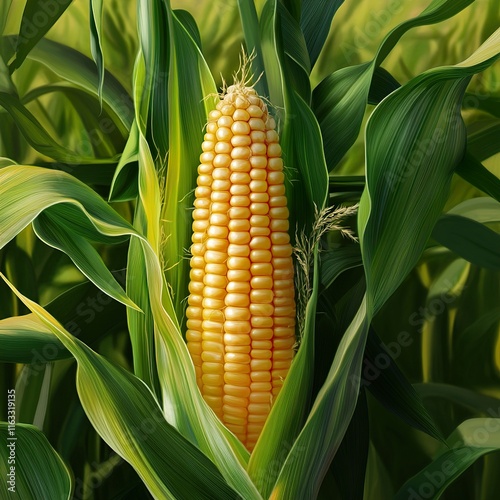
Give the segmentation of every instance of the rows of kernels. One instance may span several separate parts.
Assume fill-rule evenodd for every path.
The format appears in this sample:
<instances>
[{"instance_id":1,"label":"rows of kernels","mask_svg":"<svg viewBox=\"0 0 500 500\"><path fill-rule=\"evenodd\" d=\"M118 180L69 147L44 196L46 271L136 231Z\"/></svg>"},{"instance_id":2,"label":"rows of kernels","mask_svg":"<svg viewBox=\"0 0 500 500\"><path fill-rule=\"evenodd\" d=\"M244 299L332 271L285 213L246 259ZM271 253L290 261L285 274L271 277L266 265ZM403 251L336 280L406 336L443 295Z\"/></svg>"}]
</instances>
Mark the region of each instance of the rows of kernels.
<instances>
[{"instance_id":1,"label":"rows of kernels","mask_svg":"<svg viewBox=\"0 0 500 500\"><path fill-rule=\"evenodd\" d=\"M251 166L249 161L251 140L249 136L250 128L248 121L250 117L246 109L248 103L232 94L228 94L218 105L223 114L227 114L226 123L231 126L230 151L231 160L229 165L231 185L230 190L228 269L228 278L225 315L225 374L223 420L227 427L244 443L246 442L248 415L248 399L250 392L250 342L249 337L250 327L249 296L250 292L249 255L250 230L249 213L250 176Z\"/></svg>"},{"instance_id":2,"label":"rows of kernels","mask_svg":"<svg viewBox=\"0 0 500 500\"><path fill-rule=\"evenodd\" d=\"M247 95L229 92L210 115L199 170L199 182L210 191L210 198L201 202L199 208L206 211L197 213L196 201L194 215L206 222L206 236L195 233L202 226L195 217L196 229L193 223L193 258L203 257L192 262L192 276L196 265L206 264L203 271L190 286L190 308L200 307L201 289L201 329L189 333L188 346L197 367L201 365L201 387L204 398L229 428L249 449L253 448L271 408L272 399L278 392L293 355L295 306L293 300L293 269L291 265L291 249L286 226L288 217L283 179L283 165L274 120L268 116L265 104L250 90ZM281 277L281 283L275 284L276 276ZM282 287L291 279L286 291ZM195 321L188 313L188 321ZM276 338L275 329L282 337Z\"/></svg>"},{"instance_id":3,"label":"rows of kernels","mask_svg":"<svg viewBox=\"0 0 500 500\"><path fill-rule=\"evenodd\" d=\"M272 391L273 397L277 396L282 386L291 364L294 352L293 347L295 343L295 319L294 276L292 256L292 248L290 242L287 202L285 194L283 167L283 163L281 159L281 150L275 130L267 130L266 135L266 140L268 147L268 160L269 182L268 188L270 212L272 220L270 226L271 234L273 274L274 310L273 322L274 326L272 368Z\"/></svg>"},{"instance_id":4,"label":"rows of kernels","mask_svg":"<svg viewBox=\"0 0 500 500\"><path fill-rule=\"evenodd\" d=\"M198 170L197 186L195 192L192 229L193 230L191 251L192 255L190 263L191 268L190 275L188 306L186 313L187 319L187 327L186 340L195 367L198 386L202 389L203 384L202 359L203 348L202 344L203 318L202 319L205 269L205 249L211 204L210 196L211 192L214 154L211 147L213 136L213 126L211 131L209 125L202 148L203 152L200 157L200 163Z\"/></svg>"},{"instance_id":5,"label":"rows of kernels","mask_svg":"<svg viewBox=\"0 0 500 500\"><path fill-rule=\"evenodd\" d=\"M224 313L227 281L228 261L229 206L230 197L228 192L230 185L229 158L227 144L224 140L227 134L227 129L223 126L225 117L219 110L215 110L211 113L212 121L208 125L214 132L213 155L212 190L207 245L207 250L205 256L206 271L203 309L206 319L203 325L204 353L207 357L202 366L203 372L213 376L203 384L202 394L220 419L223 417L224 395L224 323L225 317Z\"/></svg>"}]
</instances>

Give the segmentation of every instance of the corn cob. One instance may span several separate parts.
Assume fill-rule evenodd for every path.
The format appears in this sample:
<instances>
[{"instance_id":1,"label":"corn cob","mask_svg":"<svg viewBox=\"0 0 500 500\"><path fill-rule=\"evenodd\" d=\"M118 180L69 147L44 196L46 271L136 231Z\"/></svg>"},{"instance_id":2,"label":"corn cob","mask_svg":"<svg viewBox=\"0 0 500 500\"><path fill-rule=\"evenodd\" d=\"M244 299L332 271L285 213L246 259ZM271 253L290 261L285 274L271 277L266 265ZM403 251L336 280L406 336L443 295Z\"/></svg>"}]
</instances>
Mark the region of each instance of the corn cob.
<instances>
[{"instance_id":1,"label":"corn cob","mask_svg":"<svg viewBox=\"0 0 500 500\"><path fill-rule=\"evenodd\" d=\"M187 344L195 366L198 385L205 400L224 423L249 449L253 449L291 364L294 352L295 308L292 251L289 235L287 200L285 194L283 164L275 121L268 112L266 105L253 89L240 83L230 86L214 110L210 112L199 165L193 215L190 282L187 315Z\"/></svg>"}]
</instances>

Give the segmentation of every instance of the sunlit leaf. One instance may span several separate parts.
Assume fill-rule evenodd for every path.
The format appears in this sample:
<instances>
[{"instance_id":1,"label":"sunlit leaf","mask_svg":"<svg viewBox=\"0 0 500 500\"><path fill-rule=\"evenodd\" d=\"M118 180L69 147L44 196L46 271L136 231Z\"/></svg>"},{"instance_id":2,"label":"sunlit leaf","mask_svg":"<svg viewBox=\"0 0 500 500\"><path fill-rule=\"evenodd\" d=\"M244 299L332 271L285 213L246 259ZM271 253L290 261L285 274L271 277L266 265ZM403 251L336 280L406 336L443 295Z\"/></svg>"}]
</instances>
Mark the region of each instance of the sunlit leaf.
<instances>
[{"instance_id":1,"label":"sunlit leaf","mask_svg":"<svg viewBox=\"0 0 500 500\"><path fill-rule=\"evenodd\" d=\"M466 140L465 127L458 110L470 77L494 63L500 50L500 29L468 59L472 66L463 63L455 67L447 67L431 70L415 78L382 101L370 118L366 132L367 187L362 197L358 217L358 226L367 282L366 300L342 339L326 381L317 397L307 422L287 457L273 493L278 498L315 496L327 467L337 450L354 410L362 359L369 321L402 282L418 260L446 201L453 171L463 156ZM425 153L415 156L422 144L426 144ZM298 479L307 475L311 480L305 484ZM422 192L426 192L426 203L422 203ZM414 105L418 98L419 106Z\"/></svg>"},{"instance_id":2,"label":"sunlit leaf","mask_svg":"<svg viewBox=\"0 0 500 500\"><path fill-rule=\"evenodd\" d=\"M133 466L151 492L155 497L172 499L183 498L237 498L237 494L229 488L213 464L194 446L185 439L166 421L157 402L145 384L137 378L124 370L113 365L69 333L47 312L41 307L20 294L10 285L19 297L40 320L45 330L56 336L74 356L78 363L76 383L80 399L90 421L108 445Z\"/></svg>"},{"instance_id":3,"label":"sunlit leaf","mask_svg":"<svg viewBox=\"0 0 500 500\"><path fill-rule=\"evenodd\" d=\"M420 15L400 24L388 33L381 44L373 61L340 69L323 80L316 88L313 93L313 108L320 124L324 140L326 158L329 170L334 168L354 143L358 135L362 122L372 83L374 71L385 59L402 36L409 30L415 27L438 23L450 18L471 4L475 0L434 0ZM391 86L395 86L395 82L387 78L387 83Z\"/></svg>"}]
</instances>

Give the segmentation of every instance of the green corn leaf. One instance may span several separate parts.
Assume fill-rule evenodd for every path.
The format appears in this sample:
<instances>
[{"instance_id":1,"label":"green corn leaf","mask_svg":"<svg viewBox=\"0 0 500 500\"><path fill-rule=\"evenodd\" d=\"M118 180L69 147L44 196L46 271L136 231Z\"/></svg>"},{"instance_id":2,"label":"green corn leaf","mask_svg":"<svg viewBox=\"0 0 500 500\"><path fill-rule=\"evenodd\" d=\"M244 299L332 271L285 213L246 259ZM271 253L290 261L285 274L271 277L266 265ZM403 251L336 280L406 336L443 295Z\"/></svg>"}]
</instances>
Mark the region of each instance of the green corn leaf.
<instances>
[{"instance_id":1,"label":"green corn leaf","mask_svg":"<svg viewBox=\"0 0 500 500\"><path fill-rule=\"evenodd\" d=\"M497 177L484 167L480 161L467 152L462 161L456 169L456 173L464 179L485 193L496 199L498 201L500 201L500 181Z\"/></svg>"},{"instance_id":2,"label":"green corn leaf","mask_svg":"<svg viewBox=\"0 0 500 500\"><path fill-rule=\"evenodd\" d=\"M290 168L286 171L288 184L287 189L288 204L290 211L290 227L302 229L313 223L315 206L319 211L325 206L328 186L325 159L322 153L322 140L319 126L309 106L291 85L287 85L283 82L293 82L289 72L279 30L279 9L276 1L266 3L261 19L261 28L265 67L269 85L271 102L278 107L282 107L284 111L277 111L278 119L283 119L281 143L285 165Z\"/></svg>"},{"instance_id":3,"label":"green corn leaf","mask_svg":"<svg viewBox=\"0 0 500 500\"><path fill-rule=\"evenodd\" d=\"M363 492L365 485L365 479L366 469L370 439L369 438L369 424L368 409L365 392L361 390L357 403L356 408L343 441L336 456L331 465L330 470L338 486L341 497L350 499L363 498ZM330 498L331 492L326 490L325 499ZM322 493L320 489L319 499Z\"/></svg>"},{"instance_id":4,"label":"green corn leaf","mask_svg":"<svg viewBox=\"0 0 500 500\"><path fill-rule=\"evenodd\" d=\"M286 92L282 65L284 60L281 38L278 25L279 21L279 17L277 14L277 4L275 0L265 2L259 22L260 30L260 38L262 50L262 56L268 91L269 98L274 107L274 112L278 119L278 124L282 117L282 110L285 105L285 92Z\"/></svg>"},{"instance_id":5,"label":"green corn leaf","mask_svg":"<svg viewBox=\"0 0 500 500\"><path fill-rule=\"evenodd\" d=\"M362 261L360 249L358 245L350 245L348 246L342 247L320 254L321 266L321 284L325 289L329 288L339 275L345 271L362 265Z\"/></svg>"},{"instance_id":6,"label":"green corn leaf","mask_svg":"<svg viewBox=\"0 0 500 500\"><path fill-rule=\"evenodd\" d=\"M7 246L4 258L5 271L10 281L14 283L23 293L34 300L38 300L38 286L37 279L33 263L27 252L15 244L12 244ZM18 313L22 315L25 311L21 309Z\"/></svg>"},{"instance_id":7,"label":"green corn leaf","mask_svg":"<svg viewBox=\"0 0 500 500\"><path fill-rule=\"evenodd\" d=\"M425 303L425 314L421 314L416 322L421 328L422 375L424 381L439 380L443 377L447 370L446 360L447 338L439 332L446 331L450 309L454 301L464 287L470 271L470 265L462 259L455 259L438 275L429 288Z\"/></svg>"},{"instance_id":8,"label":"green corn leaf","mask_svg":"<svg viewBox=\"0 0 500 500\"><path fill-rule=\"evenodd\" d=\"M8 17L9 10L11 6L12 2L12 0L7 0L0 5L0 34L3 34ZM1 46L1 41L0 43L0 48Z\"/></svg>"},{"instance_id":9,"label":"green corn leaf","mask_svg":"<svg viewBox=\"0 0 500 500\"><path fill-rule=\"evenodd\" d=\"M129 149L123 165L127 170L118 169L114 182L120 181L120 177L128 178L129 189L137 189L138 195L134 218L134 226L147 237L157 256L160 250L160 221L161 203L158 177L153 160L152 154L146 139L148 123L155 123L153 132L155 136L154 144L160 159L162 173L164 167L163 162L168 150L168 103L165 97L166 70L168 66L168 55L166 44L154 42L159 38L160 26L167 23L165 7L160 1L147 1L139 3L138 22L152 28L141 30L141 50L136 61L134 72L134 88L135 122L127 145ZM137 240L130 243L127 265L127 293L141 307L143 314L131 310L127 312L129 331L133 352L134 372L159 396L161 392L160 375L156 366L156 351L154 335L155 325L152 311L148 280L144 272L146 264L141 244ZM133 155L137 157L138 176L135 181L135 166L128 164ZM155 110L149 117L150 107ZM168 314L174 313L170 308Z\"/></svg>"},{"instance_id":10,"label":"green corn leaf","mask_svg":"<svg viewBox=\"0 0 500 500\"><path fill-rule=\"evenodd\" d=\"M343 438L355 408L359 389L359 376L367 332L366 315L366 303L364 299L361 307L344 335L338 348L332 366L325 383L319 392L305 425L293 445L287 456L272 492L272 498L314 498L317 494L323 478ZM302 477L309 477L308 481L303 481Z\"/></svg>"},{"instance_id":11,"label":"green corn leaf","mask_svg":"<svg viewBox=\"0 0 500 500\"><path fill-rule=\"evenodd\" d=\"M402 373L393 359L399 355L403 345L398 337L398 342L394 342L384 345L371 327L368 337L365 354L366 357L361 385L367 388L385 408L400 417L408 424L420 430L441 441L445 440L432 418L424 406L418 393ZM402 332L405 336L401 338L404 343L408 341L409 334Z\"/></svg>"},{"instance_id":12,"label":"green corn leaf","mask_svg":"<svg viewBox=\"0 0 500 500\"><path fill-rule=\"evenodd\" d=\"M370 206L368 218L370 222L362 233L363 258L367 269L369 299L375 312L402 281L418 259L447 198L450 180L454 170L461 160L465 150L465 129L458 111L463 94L470 77L494 62L492 45L500 50L500 32L496 32L466 62L477 60L477 64L469 67L464 63L453 67L431 70L417 77L387 98L378 106L367 124L367 187L362 205ZM424 206L414 186L426 186L426 197L433 202ZM406 200L405 219L401 220L395 211L401 211L401 200ZM395 143L393 132L405 127L401 142ZM404 256L396 254L400 245L408 249ZM421 99L418 111L413 107L416 99ZM410 234L412 239L412 244L407 240ZM389 261L391 269L387 275ZM401 161L394 162L395 157Z\"/></svg>"},{"instance_id":13,"label":"green corn leaf","mask_svg":"<svg viewBox=\"0 0 500 500\"><path fill-rule=\"evenodd\" d=\"M384 39L372 61L355 66L343 68L324 79L316 88L313 93L313 108L320 124L324 140L326 158L329 170L334 168L354 143L359 133L369 95L375 69L381 64L403 35L412 28L441 22L453 16L475 1L473 0L433 0L431 4L418 16L402 23L394 28ZM389 85L394 85L393 81L389 81Z\"/></svg>"},{"instance_id":14,"label":"green corn leaf","mask_svg":"<svg viewBox=\"0 0 500 500\"><path fill-rule=\"evenodd\" d=\"M49 404L53 366L52 364L45 364L41 370L29 365L23 366L20 374L16 381L17 416L20 422L31 423L40 429L44 429L45 420Z\"/></svg>"},{"instance_id":15,"label":"green corn leaf","mask_svg":"<svg viewBox=\"0 0 500 500\"><path fill-rule=\"evenodd\" d=\"M476 413L482 413L486 415L498 417L498 408L500 408L500 399L485 395L479 392L448 384L434 383L422 383L413 385L415 389L423 399L434 398L443 398L468 409ZM497 310L496 319L497 321L500 317Z\"/></svg>"},{"instance_id":16,"label":"green corn leaf","mask_svg":"<svg viewBox=\"0 0 500 500\"><path fill-rule=\"evenodd\" d=\"M90 234L102 233L103 237L117 237L121 239L132 234L136 234L132 227L110 207L93 191L85 185L65 173L34 167L20 166L4 167L0 172L1 185L0 220L0 249L37 217L41 211L58 204L69 203L85 213L95 230ZM132 301L128 298L112 276L105 268L95 250L91 248L89 243L76 233L73 241L64 230L63 218L59 217L59 226L52 230L59 233L54 241L54 234L50 235L45 231L44 235L53 247L58 245L68 251L78 265L85 270L89 278L95 280L95 284L106 293L131 307L136 308ZM64 208L52 208L53 217L64 212ZM75 211L67 208L72 215L76 220ZM41 222L37 227L42 232ZM79 226L71 225L72 230ZM24 196L18 196L21 191ZM26 193L31 193L28 198ZM65 242L60 240L65 237ZM75 241L81 245L75 245Z\"/></svg>"},{"instance_id":17,"label":"green corn leaf","mask_svg":"<svg viewBox=\"0 0 500 500\"><path fill-rule=\"evenodd\" d=\"M47 354L50 354L50 360L59 359L65 357L69 357L69 353L57 339L52 335L42 330L39 322L30 315L16 317L11 317L0 320L0 340L2 344L2 352L0 358L0 362L15 363L38 363L40 359L44 365L48 358L40 354L44 349ZM43 365L39 370L43 370Z\"/></svg>"},{"instance_id":18,"label":"green corn leaf","mask_svg":"<svg viewBox=\"0 0 500 500\"><path fill-rule=\"evenodd\" d=\"M72 496L72 475L63 461L40 430L32 425L17 423L14 430L5 422L0 422L0 433L3 442L0 464L0 471L2 475L2 480L0 484L0 496L6 499L25 500L43 498L57 498L63 500L69 500ZM9 477L12 466L14 470L14 475ZM14 462L9 461L13 454ZM9 482L12 476L13 482Z\"/></svg>"},{"instance_id":19,"label":"green corn leaf","mask_svg":"<svg viewBox=\"0 0 500 500\"><path fill-rule=\"evenodd\" d=\"M16 165L16 163L15 161L5 157L0 157L0 168L2 168L6 166Z\"/></svg>"},{"instance_id":20,"label":"green corn leaf","mask_svg":"<svg viewBox=\"0 0 500 500\"><path fill-rule=\"evenodd\" d=\"M494 199L487 197L483 197L479 198L475 198L467 200L452 208L448 213L469 218L481 223L499 222L500 218L500 202Z\"/></svg>"},{"instance_id":21,"label":"green corn leaf","mask_svg":"<svg viewBox=\"0 0 500 500\"><path fill-rule=\"evenodd\" d=\"M500 270L500 235L482 224L466 217L455 215L445 214L439 219L434 228L432 235L434 239L460 256L470 262L481 267L494 270Z\"/></svg>"},{"instance_id":22,"label":"green corn leaf","mask_svg":"<svg viewBox=\"0 0 500 500\"><path fill-rule=\"evenodd\" d=\"M28 56L29 59L38 62L55 73L65 81L72 83L94 95L99 96L99 76L94 61L78 51L60 43L43 38L38 43L31 51ZM134 115L132 99L125 89L109 71L105 70L102 91L102 100L109 105L112 110L120 119L126 128L130 129ZM4 37L6 45L15 43L16 37Z\"/></svg>"},{"instance_id":23,"label":"green corn leaf","mask_svg":"<svg viewBox=\"0 0 500 500\"><path fill-rule=\"evenodd\" d=\"M280 4L278 6L278 11L280 15L281 25L281 30L283 38L283 46L286 54L298 64L308 76L312 68L304 36L299 25L289 11Z\"/></svg>"},{"instance_id":24,"label":"green corn leaf","mask_svg":"<svg viewBox=\"0 0 500 500\"><path fill-rule=\"evenodd\" d=\"M7 66L2 58L0 52L0 91L5 93L14 95L16 94L16 90L10 74ZM0 39L0 51L2 48L2 43L4 40L3 36Z\"/></svg>"},{"instance_id":25,"label":"green corn leaf","mask_svg":"<svg viewBox=\"0 0 500 500\"><path fill-rule=\"evenodd\" d=\"M89 162L94 162L99 163L100 161L87 154L79 154L61 145L49 135L32 113L27 110L15 96L0 92L0 105L9 113L29 144L37 151L58 161L74 163Z\"/></svg>"},{"instance_id":26,"label":"green corn leaf","mask_svg":"<svg viewBox=\"0 0 500 500\"><path fill-rule=\"evenodd\" d=\"M299 25L282 3L278 1L277 8L279 20L277 20L277 26L279 30L279 35L282 40L282 46L284 54L282 61L284 65L283 67L286 71L285 76L288 87L293 88L302 99L309 105L311 98L311 86L309 76L311 69L311 65L305 41Z\"/></svg>"},{"instance_id":27,"label":"green corn leaf","mask_svg":"<svg viewBox=\"0 0 500 500\"><path fill-rule=\"evenodd\" d=\"M202 45L201 36L197 25L195 20L192 15L188 11L181 9L176 9L172 11L179 22L180 22L189 35L193 40L196 44L199 50L202 51Z\"/></svg>"},{"instance_id":28,"label":"green corn leaf","mask_svg":"<svg viewBox=\"0 0 500 500\"><path fill-rule=\"evenodd\" d=\"M500 118L500 99L492 95L479 95L471 92L467 92L464 99L464 109L475 109L483 111L499 118Z\"/></svg>"},{"instance_id":29,"label":"green corn leaf","mask_svg":"<svg viewBox=\"0 0 500 500\"><path fill-rule=\"evenodd\" d=\"M126 201L134 199L138 193L138 168L137 164L138 158L138 149L139 133L135 119L132 124L129 136L123 152L114 174L110 190L109 201L113 202L122 201Z\"/></svg>"},{"instance_id":30,"label":"green corn leaf","mask_svg":"<svg viewBox=\"0 0 500 500\"><path fill-rule=\"evenodd\" d=\"M83 124L88 134L95 156L103 158L112 157L121 152L125 143L125 139L128 135L128 131L119 118L105 101L99 102L99 98L93 94L71 85L59 84L53 84L38 87L24 95L20 102L24 105L44 95L57 92L62 94L68 98L75 109Z\"/></svg>"},{"instance_id":31,"label":"green corn leaf","mask_svg":"<svg viewBox=\"0 0 500 500\"><path fill-rule=\"evenodd\" d=\"M362 197L358 214L358 226L367 282L366 299L342 339L326 381L319 393L306 423L285 461L273 493L276 498L313 497L318 490L327 468L338 448L354 410L354 396L357 392L363 352L370 320L401 283L417 262L447 199L449 186L454 170L464 154L466 141L465 127L459 112L466 86L473 74L485 69L495 61L500 50L500 30L498 30L466 61L454 67L439 68L422 74L388 96L377 108L368 122L366 132L367 185ZM307 475L311 479L305 484L298 479ZM417 156L416 152L425 144L425 152ZM426 193L426 203L422 204L422 192ZM299 454L293 450L306 450ZM414 105L418 98L419 106Z\"/></svg>"},{"instance_id":32,"label":"green corn leaf","mask_svg":"<svg viewBox=\"0 0 500 500\"><path fill-rule=\"evenodd\" d=\"M43 242L52 247L60 250L68 255L79 270L92 282L111 297L125 305L132 307L136 307L133 302L126 294L122 287L118 284L102 260L98 252L85 237L73 231L69 228L65 227L63 218L57 216L56 214L50 215L51 209L47 209L44 213L40 214L38 218L34 221L33 226L36 234Z\"/></svg>"},{"instance_id":33,"label":"green corn leaf","mask_svg":"<svg viewBox=\"0 0 500 500\"><path fill-rule=\"evenodd\" d=\"M248 55L253 53L255 57L252 62L253 73L255 77L261 76L259 80L255 85L256 92L262 96L269 96L267 80L267 76L265 71L264 60L261 37L259 37L259 21L254 0L238 0L238 7L246 45Z\"/></svg>"},{"instance_id":34,"label":"green corn leaf","mask_svg":"<svg viewBox=\"0 0 500 500\"><path fill-rule=\"evenodd\" d=\"M76 384L79 396L85 411L92 424L109 446L132 465L155 498L183 499L196 498L237 498L236 494L224 481L215 466L194 446L185 439L166 421L156 400L143 382L124 370L113 365L69 333L44 309L20 294L9 282L11 288L40 321L46 331L56 336L74 356L78 364Z\"/></svg>"},{"instance_id":35,"label":"green corn leaf","mask_svg":"<svg viewBox=\"0 0 500 500\"><path fill-rule=\"evenodd\" d=\"M334 168L354 143L359 132L368 98L372 72L372 64L366 63L360 65L343 68L335 72L320 83L313 91L312 107L321 127L324 142L325 154L329 170Z\"/></svg>"},{"instance_id":36,"label":"green corn leaf","mask_svg":"<svg viewBox=\"0 0 500 500\"><path fill-rule=\"evenodd\" d=\"M497 141L495 140L500 131L500 125L497 120L494 121L478 131L471 133L468 137L468 153L469 153L476 158L481 161L485 160L497 154L500 150Z\"/></svg>"},{"instance_id":37,"label":"green corn leaf","mask_svg":"<svg viewBox=\"0 0 500 500\"><path fill-rule=\"evenodd\" d=\"M98 94L101 100L102 96L102 92L104 84L104 59L102 43L103 43L102 25L103 21L103 0L89 0L90 20L91 50L93 58L96 64L99 78L98 83Z\"/></svg>"},{"instance_id":38,"label":"green corn leaf","mask_svg":"<svg viewBox=\"0 0 500 500\"><path fill-rule=\"evenodd\" d=\"M479 458L484 455L500 449L500 419L496 418L473 419L463 422L447 440L448 448L444 450L428 465L403 485L394 497L397 500L405 500L425 495L434 499L439 499L448 486Z\"/></svg>"},{"instance_id":39,"label":"green corn leaf","mask_svg":"<svg viewBox=\"0 0 500 500\"><path fill-rule=\"evenodd\" d=\"M172 12L168 15L170 36L170 62L168 86L168 99L169 105L168 116L163 119L168 119L169 143L168 161L164 189L166 198L161 213L163 233L168 236L163 246L163 252L166 269L166 278L172 290L175 310L178 318L184 317L185 299L188 295L189 267L180 264L191 244L192 209L200 154L204 127L207 122L209 111L215 108L214 99L205 97L216 93L216 87L209 70L197 45ZM185 63L192 60L191 64Z\"/></svg>"},{"instance_id":40,"label":"green corn leaf","mask_svg":"<svg viewBox=\"0 0 500 500\"><path fill-rule=\"evenodd\" d=\"M60 295L44 307L51 314L70 332L88 345L92 346L109 334L113 332L127 327L124 306L113 300L90 282L85 282L74 287ZM32 313L21 317L7 318L0 320L0 340L2 347L0 362L32 364L34 369L38 372L42 370L45 363L71 357L71 354L56 337L43 331ZM126 275L124 271L115 273L115 278L122 283Z\"/></svg>"},{"instance_id":41,"label":"green corn leaf","mask_svg":"<svg viewBox=\"0 0 500 500\"><path fill-rule=\"evenodd\" d=\"M388 95L398 89L402 85L387 71L381 67L376 67L373 74L368 97L368 103L374 105L378 104Z\"/></svg>"},{"instance_id":42,"label":"green corn leaf","mask_svg":"<svg viewBox=\"0 0 500 500\"><path fill-rule=\"evenodd\" d=\"M345 0L335 0L331 1L323 0L302 0L302 6L300 20L300 26L304 36L312 66L315 64L323 47L329 32L333 17Z\"/></svg>"},{"instance_id":43,"label":"green corn leaf","mask_svg":"<svg viewBox=\"0 0 500 500\"><path fill-rule=\"evenodd\" d=\"M33 48L44 36L64 12L73 0L62 0L41 2L37 0L27 0L21 23L19 35L16 42L16 57L9 67L10 71L13 72L20 67L23 62Z\"/></svg>"}]
</instances>

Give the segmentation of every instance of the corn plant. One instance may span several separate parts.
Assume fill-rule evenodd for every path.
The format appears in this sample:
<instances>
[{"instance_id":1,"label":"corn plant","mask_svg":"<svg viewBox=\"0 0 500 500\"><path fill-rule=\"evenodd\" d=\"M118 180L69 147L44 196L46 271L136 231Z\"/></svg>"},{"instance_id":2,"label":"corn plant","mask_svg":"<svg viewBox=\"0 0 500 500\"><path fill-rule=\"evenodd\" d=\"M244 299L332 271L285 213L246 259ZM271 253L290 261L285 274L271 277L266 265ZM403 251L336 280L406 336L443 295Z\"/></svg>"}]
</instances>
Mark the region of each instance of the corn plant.
<instances>
[{"instance_id":1,"label":"corn plant","mask_svg":"<svg viewBox=\"0 0 500 500\"><path fill-rule=\"evenodd\" d=\"M498 59L500 55L500 14L496 0L422 0L412 3L331 0L138 1L99 0L4 0L0 7L0 363L2 453L1 499L350 499L497 498L500 460L499 337L500 205Z\"/></svg>"}]
</instances>

